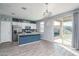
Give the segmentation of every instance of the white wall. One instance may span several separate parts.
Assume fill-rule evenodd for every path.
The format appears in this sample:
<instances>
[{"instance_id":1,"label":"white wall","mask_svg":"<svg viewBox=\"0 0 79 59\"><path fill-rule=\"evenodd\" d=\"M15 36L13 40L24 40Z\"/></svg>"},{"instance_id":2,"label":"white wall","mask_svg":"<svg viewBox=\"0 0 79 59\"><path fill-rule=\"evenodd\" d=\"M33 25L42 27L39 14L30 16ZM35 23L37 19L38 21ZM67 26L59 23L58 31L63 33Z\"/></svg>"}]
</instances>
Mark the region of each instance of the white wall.
<instances>
[{"instance_id":1,"label":"white wall","mask_svg":"<svg viewBox=\"0 0 79 59\"><path fill-rule=\"evenodd\" d=\"M44 31L43 36L44 40L47 40L53 42L54 34L53 24L53 20L49 20L51 21L48 20L46 22L45 20Z\"/></svg>"},{"instance_id":2,"label":"white wall","mask_svg":"<svg viewBox=\"0 0 79 59\"><path fill-rule=\"evenodd\" d=\"M41 37L44 40L50 41L53 42L53 38L54 38L54 30L53 30L53 20L48 19L48 20L44 20L44 22L45 24L44 24L44 32L43 33L41 33ZM38 30L38 32L40 32L40 23L41 21L40 22L37 22L36 26L37 25L37 30ZM50 21L49 20L50 20Z\"/></svg>"}]
</instances>

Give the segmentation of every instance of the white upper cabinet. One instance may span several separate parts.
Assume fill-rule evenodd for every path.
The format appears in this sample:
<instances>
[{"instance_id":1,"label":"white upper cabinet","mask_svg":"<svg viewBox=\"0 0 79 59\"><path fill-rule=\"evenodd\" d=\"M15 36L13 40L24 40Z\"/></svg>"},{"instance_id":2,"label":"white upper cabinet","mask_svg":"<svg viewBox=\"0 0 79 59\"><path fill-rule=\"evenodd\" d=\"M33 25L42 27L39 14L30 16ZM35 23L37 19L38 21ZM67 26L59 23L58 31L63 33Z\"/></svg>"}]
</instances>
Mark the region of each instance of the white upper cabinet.
<instances>
[{"instance_id":1,"label":"white upper cabinet","mask_svg":"<svg viewBox=\"0 0 79 59\"><path fill-rule=\"evenodd\" d=\"M36 24L31 23L31 29L36 29Z\"/></svg>"},{"instance_id":2,"label":"white upper cabinet","mask_svg":"<svg viewBox=\"0 0 79 59\"><path fill-rule=\"evenodd\" d=\"M36 24L30 23L22 23L22 28L25 28L25 26L30 26L32 30L33 29L36 29Z\"/></svg>"},{"instance_id":3,"label":"white upper cabinet","mask_svg":"<svg viewBox=\"0 0 79 59\"><path fill-rule=\"evenodd\" d=\"M18 25L18 22L12 22L13 25Z\"/></svg>"},{"instance_id":4,"label":"white upper cabinet","mask_svg":"<svg viewBox=\"0 0 79 59\"><path fill-rule=\"evenodd\" d=\"M18 26L20 26L21 28L22 24L21 22L17 22Z\"/></svg>"},{"instance_id":5,"label":"white upper cabinet","mask_svg":"<svg viewBox=\"0 0 79 59\"><path fill-rule=\"evenodd\" d=\"M32 30L33 29L36 29L36 24L32 23L28 23L20 22L13 22L13 25L17 25L21 27L23 28L21 29L25 29L25 26L30 26Z\"/></svg>"}]
</instances>

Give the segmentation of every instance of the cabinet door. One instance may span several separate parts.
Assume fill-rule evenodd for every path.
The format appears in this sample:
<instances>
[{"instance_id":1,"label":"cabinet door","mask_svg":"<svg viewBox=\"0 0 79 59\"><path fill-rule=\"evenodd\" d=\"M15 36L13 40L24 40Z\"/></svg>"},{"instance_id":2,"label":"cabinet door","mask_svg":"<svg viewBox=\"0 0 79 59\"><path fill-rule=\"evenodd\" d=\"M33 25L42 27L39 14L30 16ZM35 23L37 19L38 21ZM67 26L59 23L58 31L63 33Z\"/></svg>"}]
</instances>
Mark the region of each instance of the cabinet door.
<instances>
[{"instance_id":1,"label":"cabinet door","mask_svg":"<svg viewBox=\"0 0 79 59\"><path fill-rule=\"evenodd\" d=\"M25 29L25 26L30 26L30 24L28 23L22 23L22 28Z\"/></svg>"},{"instance_id":2,"label":"cabinet door","mask_svg":"<svg viewBox=\"0 0 79 59\"><path fill-rule=\"evenodd\" d=\"M31 24L31 29L36 29L36 24Z\"/></svg>"},{"instance_id":3,"label":"cabinet door","mask_svg":"<svg viewBox=\"0 0 79 59\"><path fill-rule=\"evenodd\" d=\"M38 35L28 35L20 36L19 39L19 44L24 44L33 42L41 40L40 38L40 34L36 34Z\"/></svg>"},{"instance_id":4,"label":"cabinet door","mask_svg":"<svg viewBox=\"0 0 79 59\"><path fill-rule=\"evenodd\" d=\"M25 36L20 36L19 39L19 44L25 44L30 42L31 40L29 36L23 35Z\"/></svg>"},{"instance_id":5,"label":"cabinet door","mask_svg":"<svg viewBox=\"0 0 79 59\"><path fill-rule=\"evenodd\" d=\"M22 23L21 22L17 22L19 27L22 27Z\"/></svg>"},{"instance_id":6,"label":"cabinet door","mask_svg":"<svg viewBox=\"0 0 79 59\"><path fill-rule=\"evenodd\" d=\"M12 30L11 26L11 22L5 21L1 21L1 42L7 42L12 40L12 31L11 28Z\"/></svg>"},{"instance_id":7,"label":"cabinet door","mask_svg":"<svg viewBox=\"0 0 79 59\"><path fill-rule=\"evenodd\" d=\"M18 22L12 22L12 25L18 25Z\"/></svg>"}]
</instances>

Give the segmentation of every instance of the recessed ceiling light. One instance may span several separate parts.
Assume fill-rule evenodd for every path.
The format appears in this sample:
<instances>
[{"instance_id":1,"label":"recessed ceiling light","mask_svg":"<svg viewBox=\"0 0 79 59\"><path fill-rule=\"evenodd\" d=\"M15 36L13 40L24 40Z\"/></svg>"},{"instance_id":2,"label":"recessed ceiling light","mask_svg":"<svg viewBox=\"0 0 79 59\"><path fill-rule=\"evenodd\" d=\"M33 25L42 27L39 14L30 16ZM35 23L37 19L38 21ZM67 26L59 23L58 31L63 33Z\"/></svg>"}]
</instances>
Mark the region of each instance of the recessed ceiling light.
<instances>
[{"instance_id":1,"label":"recessed ceiling light","mask_svg":"<svg viewBox=\"0 0 79 59\"><path fill-rule=\"evenodd\" d=\"M10 13L13 15L15 15L15 13Z\"/></svg>"},{"instance_id":2,"label":"recessed ceiling light","mask_svg":"<svg viewBox=\"0 0 79 59\"><path fill-rule=\"evenodd\" d=\"M26 10L28 8L23 7L20 9Z\"/></svg>"},{"instance_id":3,"label":"recessed ceiling light","mask_svg":"<svg viewBox=\"0 0 79 59\"><path fill-rule=\"evenodd\" d=\"M45 5L48 5L48 3L45 3Z\"/></svg>"}]
</instances>

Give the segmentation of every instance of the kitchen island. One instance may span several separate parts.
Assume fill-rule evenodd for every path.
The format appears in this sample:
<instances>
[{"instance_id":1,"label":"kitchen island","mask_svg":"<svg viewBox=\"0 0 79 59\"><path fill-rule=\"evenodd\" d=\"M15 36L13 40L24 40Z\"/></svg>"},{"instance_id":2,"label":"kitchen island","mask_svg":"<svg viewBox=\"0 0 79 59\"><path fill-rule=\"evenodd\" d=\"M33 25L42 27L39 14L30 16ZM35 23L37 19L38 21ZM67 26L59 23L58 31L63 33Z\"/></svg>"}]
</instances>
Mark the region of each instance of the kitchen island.
<instances>
[{"instance_id":1,"label":"kitchen island","mask_svg":"<svg viewBox=\"0 0 79 59\"><path fill-rule=\"evenodd\" d=\"M19 45L24 44L25 44L37 41L41 40L40 37L40 33L36 32L32 32L34 33L22 33L18 34L18 41Z\"/></svg>"}]
</instances>

